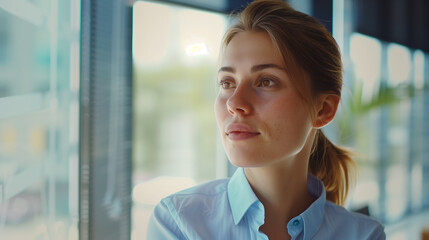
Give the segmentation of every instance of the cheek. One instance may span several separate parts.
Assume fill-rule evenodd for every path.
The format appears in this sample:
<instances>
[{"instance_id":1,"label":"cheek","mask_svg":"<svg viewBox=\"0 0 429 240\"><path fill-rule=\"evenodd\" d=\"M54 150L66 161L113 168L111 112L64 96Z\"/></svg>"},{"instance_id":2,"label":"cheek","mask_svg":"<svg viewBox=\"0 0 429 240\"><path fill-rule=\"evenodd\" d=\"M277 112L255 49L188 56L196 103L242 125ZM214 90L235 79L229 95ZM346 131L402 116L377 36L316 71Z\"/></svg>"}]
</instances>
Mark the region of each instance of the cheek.
<instances>
[{"instance_id":1,"label":"cheek","mask_svg":"<svg viewBox=\"0 0 429 240\"><path fill-rule=\"evenodd\" d=\"M276 137L281 139L285 137L287 138L294 137L300 138L304 134L305 136L311 126L311 118L309 113L301 101L297 101L296 99L284 99L280 101L278 101L276 105L266 106L269 110L265 113L271 115L270 119L271 125L274 131L273 133Z\"/></svg>"}]
</instances>

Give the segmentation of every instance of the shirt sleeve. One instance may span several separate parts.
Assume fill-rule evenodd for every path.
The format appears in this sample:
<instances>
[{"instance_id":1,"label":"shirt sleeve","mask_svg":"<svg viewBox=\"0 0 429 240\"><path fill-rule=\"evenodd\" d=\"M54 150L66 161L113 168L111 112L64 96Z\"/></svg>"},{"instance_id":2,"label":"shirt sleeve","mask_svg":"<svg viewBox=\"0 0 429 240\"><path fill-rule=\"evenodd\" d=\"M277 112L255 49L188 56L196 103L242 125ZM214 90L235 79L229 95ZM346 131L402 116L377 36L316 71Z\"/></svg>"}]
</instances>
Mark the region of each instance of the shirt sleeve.
<instances>
[{"instance_id":1,"label":"shirt sleeve","mask_svg":"<svg viewBox=\"0 0 429 240\"><path fill-rule=\"evenodd\" d=\"M149 220L147 231L147 240L184 240L186 239L178 226L176 220L177 214L175 213L175 209L164 200L162 200L155 208Z\"/></svg>"},{"instance_id":2,"label":"shirt sleeve","mask_svg":"<svg viewBox=\"0 0 429 240\"><path fill-rule=\"evenodd\" d=\"M373 231L368 238L368 240L386 240L386 236L385 234L384 227L380 224L378 224L378 225Z\"/></svg>"}]
</instances>

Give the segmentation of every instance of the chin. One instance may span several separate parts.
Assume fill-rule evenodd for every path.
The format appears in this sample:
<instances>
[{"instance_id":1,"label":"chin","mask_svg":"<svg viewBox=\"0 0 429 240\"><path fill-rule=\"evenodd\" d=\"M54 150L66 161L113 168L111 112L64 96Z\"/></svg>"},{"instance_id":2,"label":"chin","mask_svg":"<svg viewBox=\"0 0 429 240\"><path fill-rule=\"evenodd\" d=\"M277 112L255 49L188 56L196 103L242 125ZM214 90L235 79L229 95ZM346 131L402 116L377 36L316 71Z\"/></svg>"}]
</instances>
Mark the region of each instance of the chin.
<instances>
[{"instance_id":1,"label":"chin","mask_svg":"<svg viewBox=\"0 0 429 240\"><path fill-rule=\"evenodd\" d=\"M234 157L228 156L230 163L235 166L238 167L246 168L251 167L258 167L264 164L264 162L258 159L256 159L253 157Z\"/></svg>"},{"instance_id":2,"label":"chin","mask_svg":"<svg viewBox=\"0 0 429 240\"><path fill-rule=\"evenodd\" d=\"M231 164L237 167L260 167L271 163L279 159L278 154L273 154L271 149L262 150L259 148L253 145L242 146L238 145L229 146L225 146L225 151Z\"/></svg>"}]
</instances>

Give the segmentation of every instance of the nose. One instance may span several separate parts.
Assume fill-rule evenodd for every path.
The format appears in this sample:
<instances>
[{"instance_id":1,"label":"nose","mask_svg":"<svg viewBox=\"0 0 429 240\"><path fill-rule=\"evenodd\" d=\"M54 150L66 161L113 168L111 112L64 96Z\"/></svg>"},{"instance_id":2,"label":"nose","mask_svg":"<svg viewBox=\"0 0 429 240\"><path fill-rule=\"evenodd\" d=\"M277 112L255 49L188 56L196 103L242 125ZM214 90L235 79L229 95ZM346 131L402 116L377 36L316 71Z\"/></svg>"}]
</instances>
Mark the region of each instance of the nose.
<instances>
[{"instance_id":1,"label":"nose","mask_svg":"<svg viewBox=\"0 0 429 240\"><path fill-rule=\"evenodd\" d=\"M246 89L243 87L237 87L233 94L229 97L226 103L228 111L231 115L250 115L253 110L252 103L251 105L251 100L250 91Z\"/></svg>"}]
</instances>

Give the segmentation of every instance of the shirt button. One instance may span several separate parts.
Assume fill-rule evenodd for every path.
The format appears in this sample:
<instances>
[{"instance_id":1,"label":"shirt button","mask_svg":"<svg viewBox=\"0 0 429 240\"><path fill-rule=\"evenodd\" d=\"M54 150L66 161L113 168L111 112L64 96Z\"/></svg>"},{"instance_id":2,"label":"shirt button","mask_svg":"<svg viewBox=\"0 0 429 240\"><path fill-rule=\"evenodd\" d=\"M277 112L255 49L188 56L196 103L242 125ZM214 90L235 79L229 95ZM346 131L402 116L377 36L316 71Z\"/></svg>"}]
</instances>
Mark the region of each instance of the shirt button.
<instances>
[{"instance_id":1,"label":"shirt button","mask_svg":"<svg viewBox=\"0 0 429 240\"><path fill-rule=\"evenodd\" d=\"M295 226L298 226L300 223L301 222L297 219L296 218L293 222L294 227Z\"/></svg>"}]
</instances>

